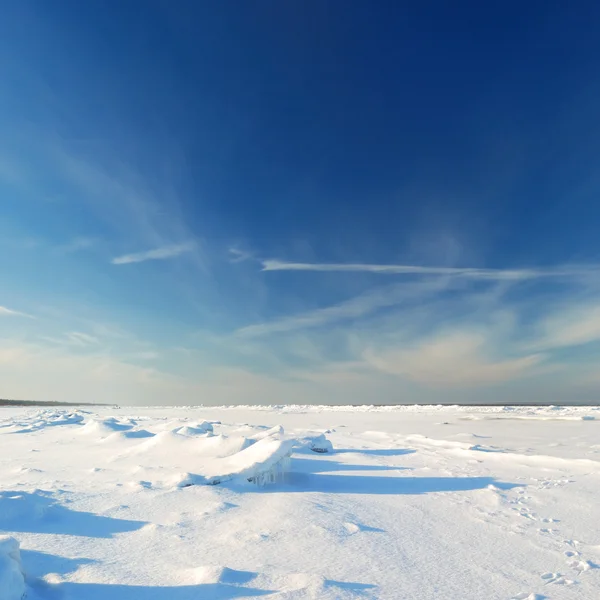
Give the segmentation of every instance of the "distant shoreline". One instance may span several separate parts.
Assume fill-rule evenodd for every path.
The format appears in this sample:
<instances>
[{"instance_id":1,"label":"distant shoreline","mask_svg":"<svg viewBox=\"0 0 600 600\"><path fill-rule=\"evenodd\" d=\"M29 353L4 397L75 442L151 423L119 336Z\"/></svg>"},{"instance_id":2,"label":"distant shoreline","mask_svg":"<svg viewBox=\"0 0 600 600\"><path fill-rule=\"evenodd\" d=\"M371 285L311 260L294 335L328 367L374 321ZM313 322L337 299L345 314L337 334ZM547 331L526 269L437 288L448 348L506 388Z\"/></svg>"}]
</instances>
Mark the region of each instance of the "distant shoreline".
<instances>
[{"instance_id":1,"label":"distant shoreline","mask_svg":"<svg viewBox=\"0 0 600 600\"><path fill-rule=\"evenodd\" d=\"M316 404L312 406L337 407L383 407L406 406L437 407L441 406L448 407L456 406L461 407L558 407L599 407L600 403L572 402L560 404L547 402L471 403L442 402L432 403L416 403L412 402L404 403L399 402L384 404L368 403L328 404ZM123 405L103 403L82 403L51 401L12 400L0 399L0 408L5 407L96 407L137 408L215 408L209 405L162 405L158 406L134 405ZM265 404L247 405L241 404L218 405L214 406L241 407L256 406L267 407L273 405ZM283 406L301 406L296 403Z\"/></svg>"},{"instance_id":2,"label":"distant shoreline","mask_svg":"<svg viewBox=\"0 0 600 600\"><path fill-rule=\"evenodd\" d=\"M0 407L6 407L15 406L19 407L36 406L44 407L63 406L114 406L111 404L77 403L70 402L48 401L12 400L0 399Z\"/></svg>"}]
</instances>

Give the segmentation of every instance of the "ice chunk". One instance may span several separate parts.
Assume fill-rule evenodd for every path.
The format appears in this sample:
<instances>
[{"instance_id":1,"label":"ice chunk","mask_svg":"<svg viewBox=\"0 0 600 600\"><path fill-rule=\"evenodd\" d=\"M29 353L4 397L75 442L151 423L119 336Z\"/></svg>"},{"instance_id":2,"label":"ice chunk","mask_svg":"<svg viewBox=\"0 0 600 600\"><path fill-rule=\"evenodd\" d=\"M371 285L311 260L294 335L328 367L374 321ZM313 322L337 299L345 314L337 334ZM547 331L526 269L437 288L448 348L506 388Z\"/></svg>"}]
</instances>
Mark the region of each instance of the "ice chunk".
<instances>
[{"instance_id":1,"label":"ice chunk","mask_svg":"<svg viewBox=\"0 0 600 600\"><path fill-rule=\"evenodd\" d=\"M313 451L319 453L329 453L333 452L333 446L330 440L327 439L324 434L316 436L310 441L309 448Z\"/></svg>"},{"instance_id":2,"label":"ice chunk","mask_svg":"<svg viewBox=\"0 0 600 600\"><path fill-rule=\"evenodd\" d=\"M265 438L237 453L222 459L217 459L205 465L202 472L198 474L187 473L180 477L177 483L178 487L186 487L192 485L215 485L236 478L244 479L260 485L276 481L289 468L290 458L296 440L283 440L272 438Z\"/></svg>"},{"instance_id":3,"label":"ice chunk","mask_svg":"<svg viewBox=\"0 0 600 600\"><path fill-rule=\"evenodd\" d=\"M324 434L313 434L302 437L297 440L297 446L310 449L311 450L318 453L332 453L334 449L332 443L328 440Z\"/></svg>"}]
</instances>

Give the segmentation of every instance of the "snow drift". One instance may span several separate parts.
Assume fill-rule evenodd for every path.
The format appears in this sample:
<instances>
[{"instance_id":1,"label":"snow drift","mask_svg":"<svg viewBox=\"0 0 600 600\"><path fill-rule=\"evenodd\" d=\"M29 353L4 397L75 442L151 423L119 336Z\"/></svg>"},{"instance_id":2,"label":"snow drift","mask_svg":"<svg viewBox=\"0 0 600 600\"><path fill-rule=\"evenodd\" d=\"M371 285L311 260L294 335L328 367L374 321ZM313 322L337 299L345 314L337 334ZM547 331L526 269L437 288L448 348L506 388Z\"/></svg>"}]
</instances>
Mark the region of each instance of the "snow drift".
<instances>
[{"instance_id":1,"label":"snow drift","mask_svg":"<svg viewBox=\"0 0 600 600\"><path fill-rule=\"evenodd\" d=\"M228 457L208 463L201 473L195 474L187 473L177 483L178 487L186 487L192 485L215 485L236 478L241 478L260 485L276 481L289 467L289 459L295 445L295 440L284 440L267 437Z\"/></svg>"},{"instance_id":2,"label":"snow drift","mask_svg":"<svg viewBox=\"0 0 600 600\"><path fill-rule=\"evenodd\" d=\"M21 600L25 595L25 583L21 565L21 561L19 543L15 538L8 536L0 536L0 598L3 600Z\"/></svg>"}]
</instances>

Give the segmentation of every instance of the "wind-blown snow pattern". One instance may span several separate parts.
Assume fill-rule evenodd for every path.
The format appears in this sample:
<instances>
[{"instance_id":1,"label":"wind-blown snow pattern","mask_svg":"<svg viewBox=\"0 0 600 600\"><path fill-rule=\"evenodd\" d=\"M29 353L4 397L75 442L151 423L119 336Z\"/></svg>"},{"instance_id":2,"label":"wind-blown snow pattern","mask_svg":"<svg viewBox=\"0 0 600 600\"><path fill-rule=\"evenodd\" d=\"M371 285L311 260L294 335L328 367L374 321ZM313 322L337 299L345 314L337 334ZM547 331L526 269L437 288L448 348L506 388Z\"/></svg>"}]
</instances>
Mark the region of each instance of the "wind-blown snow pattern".
<instances>
[{"instance_id":1,"label":"wind-blown snow pattern","mask_svg":"<svg viewBox=\"0 0 600 600\"><path fill-rule=\"evenodd\" d=\"M496 600L592 600L600 597L600 410L596 408L438 407L345 407L279 406L257 407L142 408L53 411L0 408L0 600L75 600L197 600L269 597L281 599Z\"/></svg>"}]
</instances>

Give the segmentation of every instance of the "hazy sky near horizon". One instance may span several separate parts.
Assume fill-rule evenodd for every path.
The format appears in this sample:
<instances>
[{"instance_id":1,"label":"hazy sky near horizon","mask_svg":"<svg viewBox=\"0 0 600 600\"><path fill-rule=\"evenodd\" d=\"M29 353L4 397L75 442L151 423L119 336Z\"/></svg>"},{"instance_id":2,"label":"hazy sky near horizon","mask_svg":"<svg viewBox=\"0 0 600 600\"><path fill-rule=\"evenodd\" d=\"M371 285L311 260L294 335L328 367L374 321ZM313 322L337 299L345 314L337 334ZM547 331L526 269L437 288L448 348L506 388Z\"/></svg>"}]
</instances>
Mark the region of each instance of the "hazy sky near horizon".
<instances>
[{"instance_id":1,"label":"hazy sky near horizon","mask_svg":"<svg viewBox=\"0 0 600 600\"><path fill-rule=\"evenodd\" d=\"M484 3L311 0L231 2L145 0L141 1L7 0L0 25L0 397L132 404L317 403L599 401L600 387L600 3L543 1Z\"/></svg>"}]
</instances>

